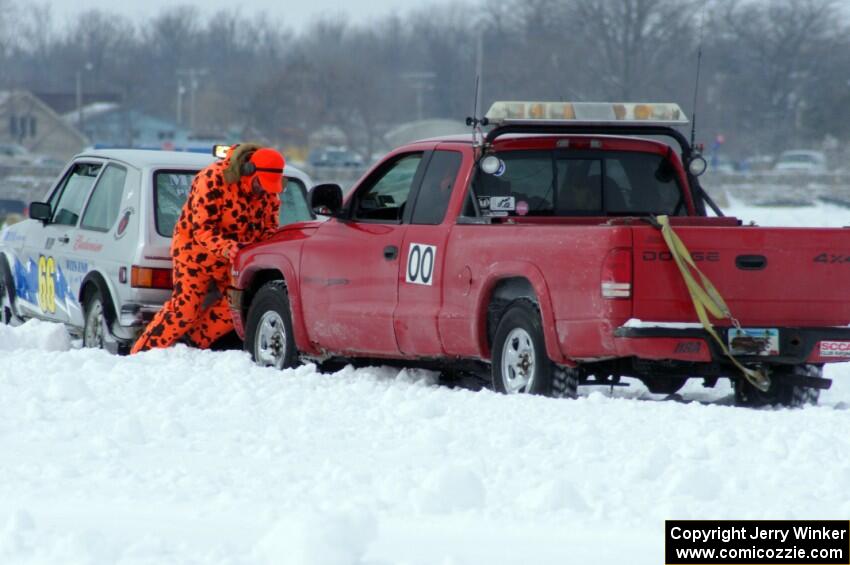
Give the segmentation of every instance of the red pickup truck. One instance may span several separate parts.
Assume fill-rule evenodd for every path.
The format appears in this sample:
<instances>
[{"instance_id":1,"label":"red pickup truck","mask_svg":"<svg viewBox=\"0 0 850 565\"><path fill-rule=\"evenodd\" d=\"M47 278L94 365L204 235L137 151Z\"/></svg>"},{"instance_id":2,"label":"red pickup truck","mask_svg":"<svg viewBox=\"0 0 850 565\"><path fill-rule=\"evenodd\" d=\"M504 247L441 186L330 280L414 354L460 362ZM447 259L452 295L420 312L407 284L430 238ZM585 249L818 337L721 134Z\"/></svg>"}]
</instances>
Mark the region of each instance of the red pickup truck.
<instances>
[{"instance_id":1,"label":"red pickup truck","mask_svg":"<svg viewBox=\"0 0 850 565\"><path fill-rule=\"evenodd\" d=\"M705 162L676 128L688 122L675 104L496 103L488 114L490 131L415 142L394 150L368 171L345 197L338 185L318 185L311 190L311 206L330 219L286 226L273 239L244 249L234 261L231 299L236 327L257 363L288 368L303 359L377 361L444 369L458 368L485 376L499 392L575 396L578 384L618 385L622 376L641 379L653 393L674 393L690 378L702 378L706 387L730 377L739 403L796 405L812 401L832 382L822 377L823 363L850 360L850 231L843 229L761 228L722 215L697 182ZM666 214L697 266L711 279L736 318L716 322L718 341L698 321L690 293L654 218ZM754 387L729 357L768 376L770 387Z\"/></svg>"}]
</instances>

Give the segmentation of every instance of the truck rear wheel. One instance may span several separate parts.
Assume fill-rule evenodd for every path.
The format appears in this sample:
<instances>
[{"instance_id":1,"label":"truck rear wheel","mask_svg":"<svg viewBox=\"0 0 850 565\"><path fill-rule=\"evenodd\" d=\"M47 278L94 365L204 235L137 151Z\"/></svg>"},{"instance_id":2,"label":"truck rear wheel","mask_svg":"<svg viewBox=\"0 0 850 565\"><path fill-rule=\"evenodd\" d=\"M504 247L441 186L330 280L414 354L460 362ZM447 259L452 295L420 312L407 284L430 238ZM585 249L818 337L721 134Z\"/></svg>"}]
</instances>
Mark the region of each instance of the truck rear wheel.
<instances>
[{"instance_id":1,"label":"truck rear wheel","mask_svg":"<svg viewBox=\"0 0 850 565\"><path fill-rule=\"evenodd\" d=\"M822 375L822 368L815 365L797 365L799 366L777 368L771 375L771 385L769 391L760 391L742 377L735 382L735 399L737 404L743 406L756 407L774 405L779 405L787 407L800 407L806 405L817 405L821 390L796 384L783 377L798 376L815 377L819 379Z\"/></svg>"},{"instance_id":2,"label":"truck rear wheel","mask_svg":"<svg viewBox=\"0 0 850 565\"><path fill-rule=\"evenodd\" d=\"M250 352L253 359L258 365L274 367L281 369L295 367L299 361L294 339L289 302L285 284L281 281L270 281L260 288L250 306L247 319L244 347L246 351Z\"/></svg>"},{"instance_id":3,"label":"truck rear wheel","mask_svg":"<svg viewBox=\"0 0 850 565\"><path fill-rule=\"evenodd\" d=\"M575 369L561 368L554 364L547 356L540 314L536 305L528 299L519 299L510 303L506 308L498 323L493 343L491 372L493 389L506 394L535 394L556 397L576 397L579 372Z\"/></svg>"}]
</instances>

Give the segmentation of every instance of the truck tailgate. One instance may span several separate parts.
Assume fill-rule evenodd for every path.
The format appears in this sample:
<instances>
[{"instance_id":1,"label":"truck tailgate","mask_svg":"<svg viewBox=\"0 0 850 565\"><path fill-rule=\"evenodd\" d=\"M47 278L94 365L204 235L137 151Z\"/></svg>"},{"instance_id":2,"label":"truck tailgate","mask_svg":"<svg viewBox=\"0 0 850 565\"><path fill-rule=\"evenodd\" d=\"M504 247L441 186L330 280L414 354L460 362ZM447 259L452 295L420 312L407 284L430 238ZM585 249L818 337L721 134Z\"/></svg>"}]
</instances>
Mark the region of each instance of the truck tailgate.
<instances>
[{"instance_id":1,"label":"truck tailgate","mask_svg":"<svg viewBox=\"0 0 850 565\"><path fill-rule=\"evenodd\" d=\"M696 263L714 284L729 306L732 313L743 325L754 327L797 326L808 327L847 326L850 321L850 229L674 226L676 232L690 251ZM633 316L644 321L679 322L697 322L696 317L687 288L658 229L648 226L634 227Z\"/></svg>"}]
</instances>

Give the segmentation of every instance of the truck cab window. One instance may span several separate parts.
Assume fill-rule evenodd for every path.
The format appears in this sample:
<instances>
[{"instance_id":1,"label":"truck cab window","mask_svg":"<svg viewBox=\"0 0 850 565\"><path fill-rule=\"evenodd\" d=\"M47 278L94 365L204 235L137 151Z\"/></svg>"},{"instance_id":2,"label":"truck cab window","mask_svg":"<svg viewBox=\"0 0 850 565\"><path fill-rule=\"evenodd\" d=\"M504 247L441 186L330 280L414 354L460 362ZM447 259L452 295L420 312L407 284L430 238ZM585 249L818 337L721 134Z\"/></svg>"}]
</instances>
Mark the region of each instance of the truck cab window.
<instances>
[{"instance_id":1,"label":"truck cab window","mask_svg":"<svg viewBox=\"0 0 850 565\"><path fill-rule=\"evenodd\" d=\"M437 225L443 221L461 164L462 154L458 152L437 150L433 153L417 196L411 224Z\"/></svg>"},{"instance_id":2,"label":"truck cab window","mask_svg":"<svg viewBox=\"0 0 850 565\"><path fill-rule=\"evenodd\" d=\"M667 164L664 156L653 153L631 151L563 151L517 150L498 153L505 166L496 176L478 170L473 185L483 216L598 216L613 215L686 214L684 207L676 207L683 193L676 174L670 174L674 169Z\"/></svg>"},{"instance_id":3,"label":"truck cab window","mask_svg":"<svg viewBox=\"0 0 850 565\"><path fill-rule=\"evenodd\" d=\"M422 154L418 153L404 156L395 161L388 167L377 173L377 177L362 191L356 195L354 213L354 220L383 221L391 223L400 223L402 219L407 200L422 159Z\"/></svg>"}]
</instances>

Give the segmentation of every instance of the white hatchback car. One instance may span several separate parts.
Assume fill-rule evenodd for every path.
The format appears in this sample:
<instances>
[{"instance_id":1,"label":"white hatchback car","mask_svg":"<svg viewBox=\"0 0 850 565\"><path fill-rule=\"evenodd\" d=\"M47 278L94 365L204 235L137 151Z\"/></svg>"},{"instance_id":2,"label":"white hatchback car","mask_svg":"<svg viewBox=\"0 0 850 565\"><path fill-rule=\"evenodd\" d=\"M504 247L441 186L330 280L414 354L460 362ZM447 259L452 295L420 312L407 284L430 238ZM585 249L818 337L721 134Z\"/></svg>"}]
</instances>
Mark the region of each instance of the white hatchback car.
<instances>
[{"instance_id":1,"label":"white hatchback car","mask_svg":"<svg viewBox=\"0 0 850 565\"><path fill-rule=\"evenodd\" d=\"M196 173L214 161L212 154L128 150L97 150L83 153L73 158L49 192L46 201L30 204L30 219L5 228L0 234L0 323L15 323L30 318L66 323L73 334L82 336L84 346L105 348L115 352L125 352L171 293L171 235ZM311 180L302 172L288 165L283 173L288 181L281 197L281 225L313 219L305 195Z\"/></svg>"}]
</instances>

